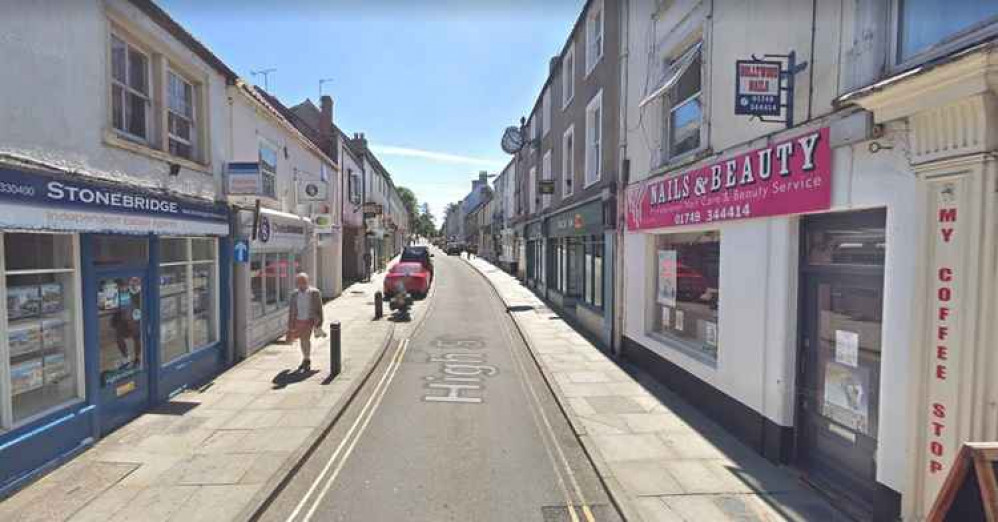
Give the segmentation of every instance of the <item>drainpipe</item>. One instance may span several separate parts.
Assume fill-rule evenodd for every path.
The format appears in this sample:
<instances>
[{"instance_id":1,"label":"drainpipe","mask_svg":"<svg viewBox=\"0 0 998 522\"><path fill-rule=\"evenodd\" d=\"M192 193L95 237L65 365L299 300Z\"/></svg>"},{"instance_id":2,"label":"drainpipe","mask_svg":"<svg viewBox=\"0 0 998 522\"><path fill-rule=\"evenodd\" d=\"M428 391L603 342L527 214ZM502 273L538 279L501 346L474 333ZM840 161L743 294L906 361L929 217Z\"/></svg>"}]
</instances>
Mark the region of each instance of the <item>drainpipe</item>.
<instances>
[{"instance_id":1,"label":"drainpipe","mask_svg":"<svg viewBox=\"0 0 998 522\"><path fill-rule=\"evenodd\" d=\"M611 352L619 356L622 351L623 328L626 305L624 301L624 244L626 229L626 215L624 211L626 207L626 190L630 175L629 168L630 163L627 157L627 120L628 96L629 24L629 0L622 0L620 4L620 51L619 64L620 76L619 117L620 125L618 133L619 146L618 159L619 164L616 197L616 238L614 252L614 269L612 302L613 312L611 334Z\"/></svg>"}]
</instances>

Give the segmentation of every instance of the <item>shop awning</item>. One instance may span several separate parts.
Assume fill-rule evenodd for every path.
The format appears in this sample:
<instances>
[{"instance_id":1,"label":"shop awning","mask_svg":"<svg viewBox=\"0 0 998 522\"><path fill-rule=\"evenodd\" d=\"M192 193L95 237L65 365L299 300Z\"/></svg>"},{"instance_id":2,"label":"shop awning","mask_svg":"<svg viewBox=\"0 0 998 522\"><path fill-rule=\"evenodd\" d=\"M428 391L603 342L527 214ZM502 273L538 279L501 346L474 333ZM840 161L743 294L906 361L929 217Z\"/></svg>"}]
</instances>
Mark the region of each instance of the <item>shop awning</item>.
<instances>
[{"instance_id":1,"label":"shop awning","mask_svg":"<svg viewBox=\"0 0 998 522\"><path fill-rule=\"evenodd\" d=\"M675 85L690 66L700 54L702 43L698 42L670 64L665 70L662 76L650 93L639 103L639 107L642 108L664 94Z\"/></svg>"}]
</instances>

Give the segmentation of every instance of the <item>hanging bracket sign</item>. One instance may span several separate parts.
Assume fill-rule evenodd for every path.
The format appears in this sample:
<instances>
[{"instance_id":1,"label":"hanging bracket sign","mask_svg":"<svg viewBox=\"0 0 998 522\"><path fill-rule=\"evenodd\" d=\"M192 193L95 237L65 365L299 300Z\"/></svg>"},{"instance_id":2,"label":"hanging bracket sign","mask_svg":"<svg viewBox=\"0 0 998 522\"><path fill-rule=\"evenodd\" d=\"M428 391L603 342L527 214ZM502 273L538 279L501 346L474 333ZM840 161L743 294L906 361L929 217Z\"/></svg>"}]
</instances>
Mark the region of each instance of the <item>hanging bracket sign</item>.
<instances>
[{"instance_id":1,"label":"hanging bracket sign","mask_svg":"<svg viewBox=\"0 0 998 522\"><path fill-rule=\"evenodd\" d=\"M793 126L795 76L807 68L807 62L796 62L796 52L790 51L787 55L765 54L761 59L753 55L750 60L736 60L735 103L734 114L756 117L765 122L784 123L788 129ZM785 117L779 119L781 112Z\"/></svg>"}]
</instances>

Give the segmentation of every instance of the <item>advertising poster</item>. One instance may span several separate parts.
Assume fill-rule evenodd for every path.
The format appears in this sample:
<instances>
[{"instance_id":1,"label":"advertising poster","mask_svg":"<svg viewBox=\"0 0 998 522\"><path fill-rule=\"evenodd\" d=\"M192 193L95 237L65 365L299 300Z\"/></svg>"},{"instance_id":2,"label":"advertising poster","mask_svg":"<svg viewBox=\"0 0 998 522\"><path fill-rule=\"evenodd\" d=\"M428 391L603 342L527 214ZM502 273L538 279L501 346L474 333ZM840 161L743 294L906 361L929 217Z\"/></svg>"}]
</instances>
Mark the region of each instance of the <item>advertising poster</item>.
<instances>
[{"instance_id":1,"label":"advertising poster","mask_svg":"<svg viewBox=\"0 0 998 522\"><path fill-rule=\"evenodd\" d=\"M717 324L713 322L709 321L704 321L704 340L707 345L715 347L717 346Z\"/></svg>"},{"instance_id":2,"label":"advertising poster","mask_svg":"<svg viewBox=\"0 0 998 522\"><path fill-rule=\"evenodd\" d=\"M61 284L57 283L51 283L49 284L44 284L40 286L41 300L41 306L42 312L46 314L55 313L62 311L63 303L63 289Z\"/></svg>"},{"instance_id":3,"label":"advertising poster","mask_svg":"<svg viewBox=\"0 0 998 522\"><path fill-rule=\"evenodd\" d=\"M11 365L10 371L12 394L16 395L43 387L43 373L42 358L34 359L18 364Z\"/></svg>"},{"instance_id":4,"label":"advertising poster","mask_svg":"<svg viewBox=\"0 0 998 522\"><path fill-rule=\"evenodd\" d=\"M675 329L681 332L684 330L684 311L676 309L675 314Z\"/></svg>"},{"instance_id":5,"label":"advertising poster","mask_svg":"<svg viewBox=\"0 0 998 522\"><path fill-rule=\"evenodd\" d=\"M671 323L671 309L668 307L662 307L662 325L663 329L669 328Z\"/></svg>"},{"instance_id":6,"label":"advertising poster","mask_svg":"<svg viewBox=\"0 0 998 522\"><path fill-rule=\"evenodd\" d=\"M825 367L825 375L823 405L823 415L839 423L847 426L859 432L867 433L869 410L868 406L869 372L864 368L852 368L842 364L829 361Z\"/></svg>"},{"instance_id":7,"label":"advertising poster","mask_svg":"<svg viewBox=\"0 0 998 522\"><path fill-rule=\"evenodd\" d=\"M657 302L662 305L676 307L677 283L677 250L659 250L657 270L658 274L658 285Z\"/></svg>"},{"instance_id":8,"label":"advertising poster","mask_svg":"<svg viewBox=\"0 0 998 522\"><path fill-rule=\"evenodd\" d=\"M835 330L835 360L840 363L856 368L858 365L858 355L859 337L858 333L841 330Z\"/></svg>"},{"instance_id":9,"label":"advertising poster","mask_svg":"<svg viewBox=\"0 0 998 522\"><path fill-rule=\"evenodd\" d=\"M41 300L38 286L14 286L7 289L7 297L8 319L17 319L36 316L41 312Z\"/></svg>"}]
</instances>

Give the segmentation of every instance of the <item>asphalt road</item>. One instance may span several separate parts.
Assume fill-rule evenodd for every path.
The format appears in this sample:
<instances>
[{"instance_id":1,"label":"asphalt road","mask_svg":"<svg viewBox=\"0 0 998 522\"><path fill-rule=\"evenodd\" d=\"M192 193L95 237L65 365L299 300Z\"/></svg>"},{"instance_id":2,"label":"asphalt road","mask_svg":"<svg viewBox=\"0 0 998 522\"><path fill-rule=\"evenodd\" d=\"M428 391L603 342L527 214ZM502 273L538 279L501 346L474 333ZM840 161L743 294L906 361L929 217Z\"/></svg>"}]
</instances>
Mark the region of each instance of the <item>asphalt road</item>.
<instances>
[{"instance_id":1,"label":"asphalt road","mask_svg":"<svg viewBox=\"0 0 998 522\"><path fill-rule=\"evenodd\" d=\"M397 331L398 343L394 344L331 432L260 517L264 521L566 521L621 520L499 299L480 275L460 259L437 252L435 257L436 279L430 297L418 304L414 323Z\"/></svg>"}]
</instances>

